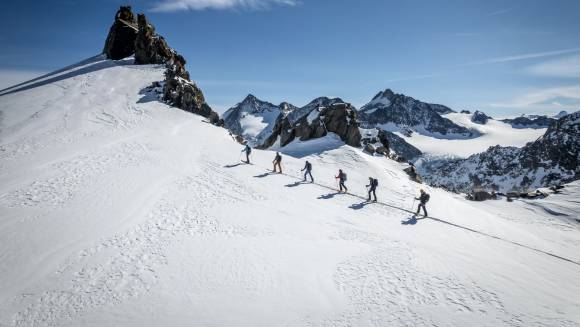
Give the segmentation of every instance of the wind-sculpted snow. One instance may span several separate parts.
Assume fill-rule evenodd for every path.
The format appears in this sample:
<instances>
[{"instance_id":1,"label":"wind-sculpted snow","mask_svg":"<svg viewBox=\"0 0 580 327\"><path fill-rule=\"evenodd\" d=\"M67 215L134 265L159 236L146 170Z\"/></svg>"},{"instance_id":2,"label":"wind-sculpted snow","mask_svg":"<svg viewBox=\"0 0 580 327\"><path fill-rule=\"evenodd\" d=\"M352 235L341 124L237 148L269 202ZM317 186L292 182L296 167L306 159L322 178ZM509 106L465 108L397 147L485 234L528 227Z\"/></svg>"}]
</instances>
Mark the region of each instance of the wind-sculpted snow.
<instances>
[{"instance_id":1,"label":"wind-sculpted snow","mask_svg":"<svg viewBox=\"0 0 580 327\"><path fill-rule=\"evenodd\" d=\"M472 203L452 193L411 182L397 162L365 154L333 133L308 141L293 140L288 146L298 158L283 155L283 175L270 172L274 151L253 150L251 165L240 163L241 147L224 129L202 122L202 118L151 99L149 94L139 92L163 78L164 67L111 62L89 71L0 97L0 326L486 326L579 326L580 295L580 235L576 221L568 218L578 214L577 188L569 188L548 202ZM427 208L434 218L411 217L418 188L425 188L432 196ZM378 203L364 202L369 175L379 179ZM337 194L334 177L340 167L348 174L349 194ZM304 159L311 162L316 183L301 182Z\"/></svg>"}]
</instances>

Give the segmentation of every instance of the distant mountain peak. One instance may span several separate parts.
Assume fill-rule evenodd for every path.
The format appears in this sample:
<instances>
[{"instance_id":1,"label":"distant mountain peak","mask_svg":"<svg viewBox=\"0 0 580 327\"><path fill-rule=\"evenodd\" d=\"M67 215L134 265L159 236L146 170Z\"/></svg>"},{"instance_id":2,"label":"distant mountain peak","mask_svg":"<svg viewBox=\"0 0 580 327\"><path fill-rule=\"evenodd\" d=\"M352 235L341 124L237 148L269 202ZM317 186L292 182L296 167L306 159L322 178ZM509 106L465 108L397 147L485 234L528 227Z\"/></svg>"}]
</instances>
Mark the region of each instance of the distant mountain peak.
<instances>
[{"instance_id":1,"label":"distant mountain peak","mask_svg":"<svg viewBox=\"0 0 580 327\"><path fill-rule=\"evenodd\" d=\"M388 88L383 91L381 91L375 95L372 100L375 100L381 98L385 98L390 99L396 95L390 88Z\"/></svg>"}]
</instances>

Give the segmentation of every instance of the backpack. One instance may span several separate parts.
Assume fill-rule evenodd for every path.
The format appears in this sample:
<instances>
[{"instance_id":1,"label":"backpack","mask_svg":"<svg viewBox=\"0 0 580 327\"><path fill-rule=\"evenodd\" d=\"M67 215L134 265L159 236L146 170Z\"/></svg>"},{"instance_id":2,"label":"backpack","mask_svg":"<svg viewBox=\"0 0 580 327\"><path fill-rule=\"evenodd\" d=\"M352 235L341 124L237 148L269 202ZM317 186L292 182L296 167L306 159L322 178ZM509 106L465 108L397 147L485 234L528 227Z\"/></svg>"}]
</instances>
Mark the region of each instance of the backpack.
<instances>
[{"instance_id":1,"label":"backpack","mask_svg":"<svg viewBox=\"0 0 580 327\"><path fill-rule=\"evenodd\" d=\"M378 188L378 179L374 179L373 178L372 183L371 185L376 188L377 186Z\"/></svg>"},{"instance_id":2,"label":"backpack","mask_svg":"<svg viewBox=\"0 0 580 327\"><path fill-rule=\"evenodd\" d=\"M424 203L427 203L429 201L430 197L430 195L426 193L423 198L424 198Z\"/></svg>"},{"instance_id":3,"label":"backpack","mask_svg":"<svg viewBox=\"0 0 580 327\"><path fill-rule=\"evenodd\" d=\"M343 181L347 181L347 174L345 173L343 173L342 176Z\"/></svg>"},{"instance_id":4,"label":"backpack","mask_svg":"<svg viewBox=\"0 0 580 327\"><path fill-rule=\"evenodd\" d=\"M251 147L247 146L245 150L249 155L251 152Z\"/></svg>"},{"instance_id":5,"label":"backpack","mask_svg":"<svg viewBox=\"0 0 580 327\"><path fill-rule=\"evenodd\" d=\"M282 158L281 155L277 155L275 158L275 159L277 162L281 162Z\"/></svg>"},{"instance_id":6,"label":"backpack","mask_svg":"<svg viewBox=\"0 0 580 327\"><path fill-rule=\"evenodd\" d=\"M306 165L306 170L309 171L312 169L312 166L310 162L309 161Z\"/></svg>"}]
</instances>

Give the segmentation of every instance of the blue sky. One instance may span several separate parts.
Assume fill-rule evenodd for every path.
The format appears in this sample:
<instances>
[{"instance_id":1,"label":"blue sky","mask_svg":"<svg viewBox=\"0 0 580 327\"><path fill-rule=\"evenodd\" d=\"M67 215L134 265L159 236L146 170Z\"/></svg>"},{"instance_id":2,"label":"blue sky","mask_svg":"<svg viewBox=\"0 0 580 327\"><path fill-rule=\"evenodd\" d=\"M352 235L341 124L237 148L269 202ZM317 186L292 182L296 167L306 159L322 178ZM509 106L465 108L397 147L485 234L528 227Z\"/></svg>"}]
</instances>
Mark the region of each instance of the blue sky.
<instances>
[{"instance_id":1,"label":"blue sky","mask_svg":"<svg viewBox=\"0 0 580 327\"><path fill-rule=\"evenodd\" d=\"M445 104L457 110L482 110L496 116L530 113L549 113L580 108L580 1L574 0L449 0L445 1L425 0L137 0L130 2L135 12L145 12L160 34L188 60L187 68L204 92L209 103L220 112L242 100L248 92L273 103L287 101L300 106L319 96L337 96L360 107L381 89L389 88L425 101ZM111 0L89 1L65 0L43 1L5 1L0 17L0 87L77 62L100 52L118 6L127 2Z\"/></svg>"}]
</instances>

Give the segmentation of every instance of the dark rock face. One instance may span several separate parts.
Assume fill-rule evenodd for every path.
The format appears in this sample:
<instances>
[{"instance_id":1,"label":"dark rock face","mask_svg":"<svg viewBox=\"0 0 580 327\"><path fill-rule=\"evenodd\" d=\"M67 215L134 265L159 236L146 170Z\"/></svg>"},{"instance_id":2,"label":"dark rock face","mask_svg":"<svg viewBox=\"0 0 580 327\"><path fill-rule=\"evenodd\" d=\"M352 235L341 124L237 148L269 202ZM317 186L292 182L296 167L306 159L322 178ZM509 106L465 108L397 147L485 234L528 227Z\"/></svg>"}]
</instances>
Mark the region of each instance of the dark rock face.
<instances>
[{"instance_id":1,"label":"dark rock face","mask_svg":"<svg viewBox=\"0 0 580 327\"><path fill-rule=\"evenodd\" d=\"M186 111L208 118L209 122L222 127L223 123L218 114L205 102L204 94L194 83L189 80L189 74L185 69L185 59L179 55L175 55L167 64L167 69L165 74L164 95L164 100L170 104Z\"/></svg>"},{"instance_id":2,"label":"dark rock face","mask_svg":"<svg viewBox=\"0 0 580 327\"><path fill-rule=\"evenodd\" d=\"M466 114L470 114L472 113L468 110L461 110L460 114L461 113Z\"/></svg>"},{"instance_id":3,"label":"dark rock face","mask_svg":"<svg viewBox=\"0 0 580 327\"><path fill-rule=\"evenodd\" d=\"M468 194L466 198L469 200L474 201L484 201L493 199L497 199L497 196L495 192L489 192L478 190L479 191L475 191L472 193Z\"/></svg>"},{"instance_id":4,"label":"dark rock face","mask_svg":"<svg viewBox=\"0 0 580 327\"><path fill-rule=\"evenodd\" d=\"M421 176L415 167L412 165L402 170L409 176L409 178L413 181L414 181L418 183L422 183L423 182Z\"/></svg>"},{"instance_id":5,"label":"dark rock face","mask_svg":"<svg viewBox=\"0 0 580 327\"><path fill-rule=\"evenodd\" d=\"M357 113L354 107L338 98L330 99L325 97L321 97L314 100L302 108L297 108L287 113L280 115L277 120L272 133L259 148L267 148L272 146L278 139L282 147L288 144L297 138L302 141L318 138L325 136L330 132L337 134L346 144L356 147L360 147L361 136L357 119Z\"/></svg>"},{"instance_id":6,"label":"dark rock face","mask_svg":"<svg viewBox=\"0 0 580 327\"><path fill-rule=\"evenodd\" d=\"M475 111L472 116L471 119L472 122L483 125L487 123L489 119L493 119L484 113L480 111Z\"/></svg>"},{"instance_id":7,"label":"dark rock face","mask_svg":"<svg viewBox=\"0 0 580 327\"><path fill-rule=\"evenodd\" d=\"M104 46L103 52L108 59L119 60L135 54L135 41L137 37L137 28L135 18L130 6L121 6L116 14L114 23L111 27Z\"/></svg>"},{"instance_id":8,"label":"dark rock face","mask_svg":"<svg viewBox=\"0 0 580 327\"><path fill-rule=\"evenodd\" d=\"M505 119L501 121L509 124L515 128L533 128L535 129L546 128L556 121L556 119L545 116L529 115L531 116L523 116L512 119Z\"/></svg>"},{"instance_id":9,"label":"dark rock face","mask_svg":"<svg viewBox=\"0 0 580 327\"><path fill-rule=\"evenodd\" d=\"M387 90L380 92L368 103L359 110L359 118L364 127L369 128L384 124L391 124L400 128L409 128L417 132L430 133L436 134L444 138L448 137L455 138L467 138L478 136L477 132L458 125L447 119L440 116L441 113L454 112L450 109L441 105L431 104L422 102L401 94L396 94L388 88Z\"/></svg>"},{"instance_id":10,"label":"dark rock face","mask_svg":"<svg viewBox=\"0 0 580 327\"><path fill-rule=\"evenodd\" d=\"M580 179L580 116L580 111L561 118L549 127L543 136L521 148L494 146L482 153L476 154L466 158L440 162L424 167L424 177L432 186L441 186L454 191L469 192L474 189L506 192L513 191L523 191L565 183Z\"/></svg>"},{"instance_id":11,"label":"dark rock face","mask_svg":"<svg viewBox=\"0 0 580 327\"><path fill-rule=\"evenodd\" d=\"M138 14L138 32L135 41L135 64L165 64L175 56L174 52L167 44L163 37L156 34L155 29L152 25L148 23L144 14Z\"/></svg>"},{"instance_id":12,"label":"dark rock face","mask_svg":"<svg viewBox=\"0 0 580 327\"><path fill-rule=\"evenodd\" d=\"M386 147L390 149L396 153L403 161L410 161L422 155L421 151L407 142L402 138L395 134L391 132L383 130L379 130L378 137L381 143Z\"/></svg>"}]
</instances>

